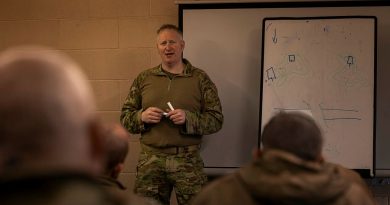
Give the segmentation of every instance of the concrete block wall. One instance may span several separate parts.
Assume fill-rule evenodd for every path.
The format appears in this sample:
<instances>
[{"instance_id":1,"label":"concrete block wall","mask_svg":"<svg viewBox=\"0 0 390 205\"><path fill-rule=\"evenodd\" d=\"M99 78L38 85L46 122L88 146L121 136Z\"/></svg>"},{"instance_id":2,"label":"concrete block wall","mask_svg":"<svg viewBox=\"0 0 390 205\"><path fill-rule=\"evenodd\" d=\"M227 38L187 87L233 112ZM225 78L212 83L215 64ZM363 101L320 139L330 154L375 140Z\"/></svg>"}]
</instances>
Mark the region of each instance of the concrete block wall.
<instances>
[{"instance_id":1,"label":"concrete block wall","mask_svg":"<svg viewBox=\"0 0 390 205\"><path fill-rule=\"evenodd\" d=\"M27 44L37 44L47 46L64 51L76 60L83 68L90 81L95 93L99 114L105 122L118 122L121 108L131 83L135 77L141 70L159 64L159 59L155 46L155 31L163 23L177 24L178 16L178 7L173 0L0 0L0 51L12 46ZM129 140L130 152L127 158L124 172L120 176L120 180L128 187L130 193L134 183L135 169L140 148L137 134ZM373 179L367 181L374 194L379 205L389 205L390 185L384 183L387 179Z\"/></svg>"}]
</instances>

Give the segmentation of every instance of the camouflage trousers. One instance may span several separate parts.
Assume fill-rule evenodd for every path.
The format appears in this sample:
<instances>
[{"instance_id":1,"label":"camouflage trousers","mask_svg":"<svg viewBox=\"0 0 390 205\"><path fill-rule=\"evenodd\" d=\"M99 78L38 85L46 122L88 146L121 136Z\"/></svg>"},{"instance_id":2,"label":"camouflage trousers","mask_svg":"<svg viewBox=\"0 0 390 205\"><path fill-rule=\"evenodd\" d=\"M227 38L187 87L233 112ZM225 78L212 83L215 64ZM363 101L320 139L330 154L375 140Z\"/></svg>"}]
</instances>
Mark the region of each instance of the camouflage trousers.
<instances>
[{"instance_id":1,"label":"camouflage trousers","mask_svg":"<svg viewBox=\"0 0 390 205\"><path fill-rule=\"evenodd\" d=\"M174 188L176 196L179 205L187 205L193 197L200 191L202 187L207 181L207 177L203 171L203 161L200 156L199 150L190 151L174 154L168 154L149 150L142 147L137 167L137 174L135 184L134 192L138 195L152 198L164 205L169 205L171 193Z\"/></svg>"}]
</instances>

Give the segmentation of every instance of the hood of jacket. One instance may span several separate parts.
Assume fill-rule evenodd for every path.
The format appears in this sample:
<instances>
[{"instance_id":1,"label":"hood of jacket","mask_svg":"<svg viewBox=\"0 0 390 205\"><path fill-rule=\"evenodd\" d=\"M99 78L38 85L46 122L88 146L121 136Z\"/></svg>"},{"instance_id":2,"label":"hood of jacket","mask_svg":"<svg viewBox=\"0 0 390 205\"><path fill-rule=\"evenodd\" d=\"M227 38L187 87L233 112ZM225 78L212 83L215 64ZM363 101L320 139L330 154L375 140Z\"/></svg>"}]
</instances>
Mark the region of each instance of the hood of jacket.
<instances>
[{"instance_id":1,"label":"hood of jacket","mask_svg":"<svg viewBox=\"0 0 390 205\"><path fill-rule=\"evenodd\" d=\"M240 170L239 175L247 189L251 192L252 196L267 204L297 204L301 205L308 204L330 204L342 196L352 183L342 177L335 166L331 164L306 161L286 152L278 150L267 150L261 157L248 166Z\"/></svg>"}]
</instances>

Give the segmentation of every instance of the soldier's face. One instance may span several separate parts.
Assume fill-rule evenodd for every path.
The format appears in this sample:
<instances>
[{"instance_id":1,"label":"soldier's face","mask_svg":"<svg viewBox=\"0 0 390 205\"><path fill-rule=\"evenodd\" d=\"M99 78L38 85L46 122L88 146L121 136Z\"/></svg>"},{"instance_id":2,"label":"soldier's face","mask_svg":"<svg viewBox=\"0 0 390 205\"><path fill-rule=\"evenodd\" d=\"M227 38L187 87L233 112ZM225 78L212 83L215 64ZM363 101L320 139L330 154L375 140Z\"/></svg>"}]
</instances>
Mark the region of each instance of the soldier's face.
<instances>
[{"instance_id":1,"label":"soldier's face","mask_svg":"<svg viewBox=\"0 0 390 205\"><path fill-rule=\"evenodd\" d=\"M184 42L181 37L177 32L173 30L167 29L168 30L164 30L158 35L157 42L157 48L163 64L170 66L177 65L175 64L181 63L182 57L182 53L184 49Z\"/></svg>"}]
</instances>

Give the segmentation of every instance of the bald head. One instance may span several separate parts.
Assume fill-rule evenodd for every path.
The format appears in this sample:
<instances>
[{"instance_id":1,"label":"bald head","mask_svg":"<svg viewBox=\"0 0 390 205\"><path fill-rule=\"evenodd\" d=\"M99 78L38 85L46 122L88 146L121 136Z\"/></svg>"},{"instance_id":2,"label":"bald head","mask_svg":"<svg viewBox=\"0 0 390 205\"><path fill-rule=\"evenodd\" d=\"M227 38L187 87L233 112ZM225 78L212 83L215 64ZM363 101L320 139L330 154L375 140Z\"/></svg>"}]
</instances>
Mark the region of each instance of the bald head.
<instances>
[{"instance_id":1,"label":"bald head","mask_svg":"<svg viewBox=\"0 0 390 205\"><path fill-rule=\"evenodd\" d=\"M277 149L289 152L303 159L312 161L317 160L321 156L323 140L321 132L314 120L310 117L308 115L296 112L294 113L286 113L282 112L274 116L265 126L263 130L262 137L262 142L264 150L269 149Z\"/></svg>"},{"instance_id":2,"label":"bald head","mask_svg":"<svg viewBox=\"0 0 390 205\"><path fill-rule=\"evenodd\" d=\"M39 166L40 161L45 161L49 164L55 161L61 166L71 166L69 157L77 164L82 166L82 160L89 158L91 144L89 136L91 124L94 118L95 107L91 90L85 78L77 64L60 52L36 47L24 47L6 51L0 54L0 91L3 95L0 99L0 153L4 156L0 157L0 164L5 167L14 168L26 165Z\"/></svg>"}]
</instances>

